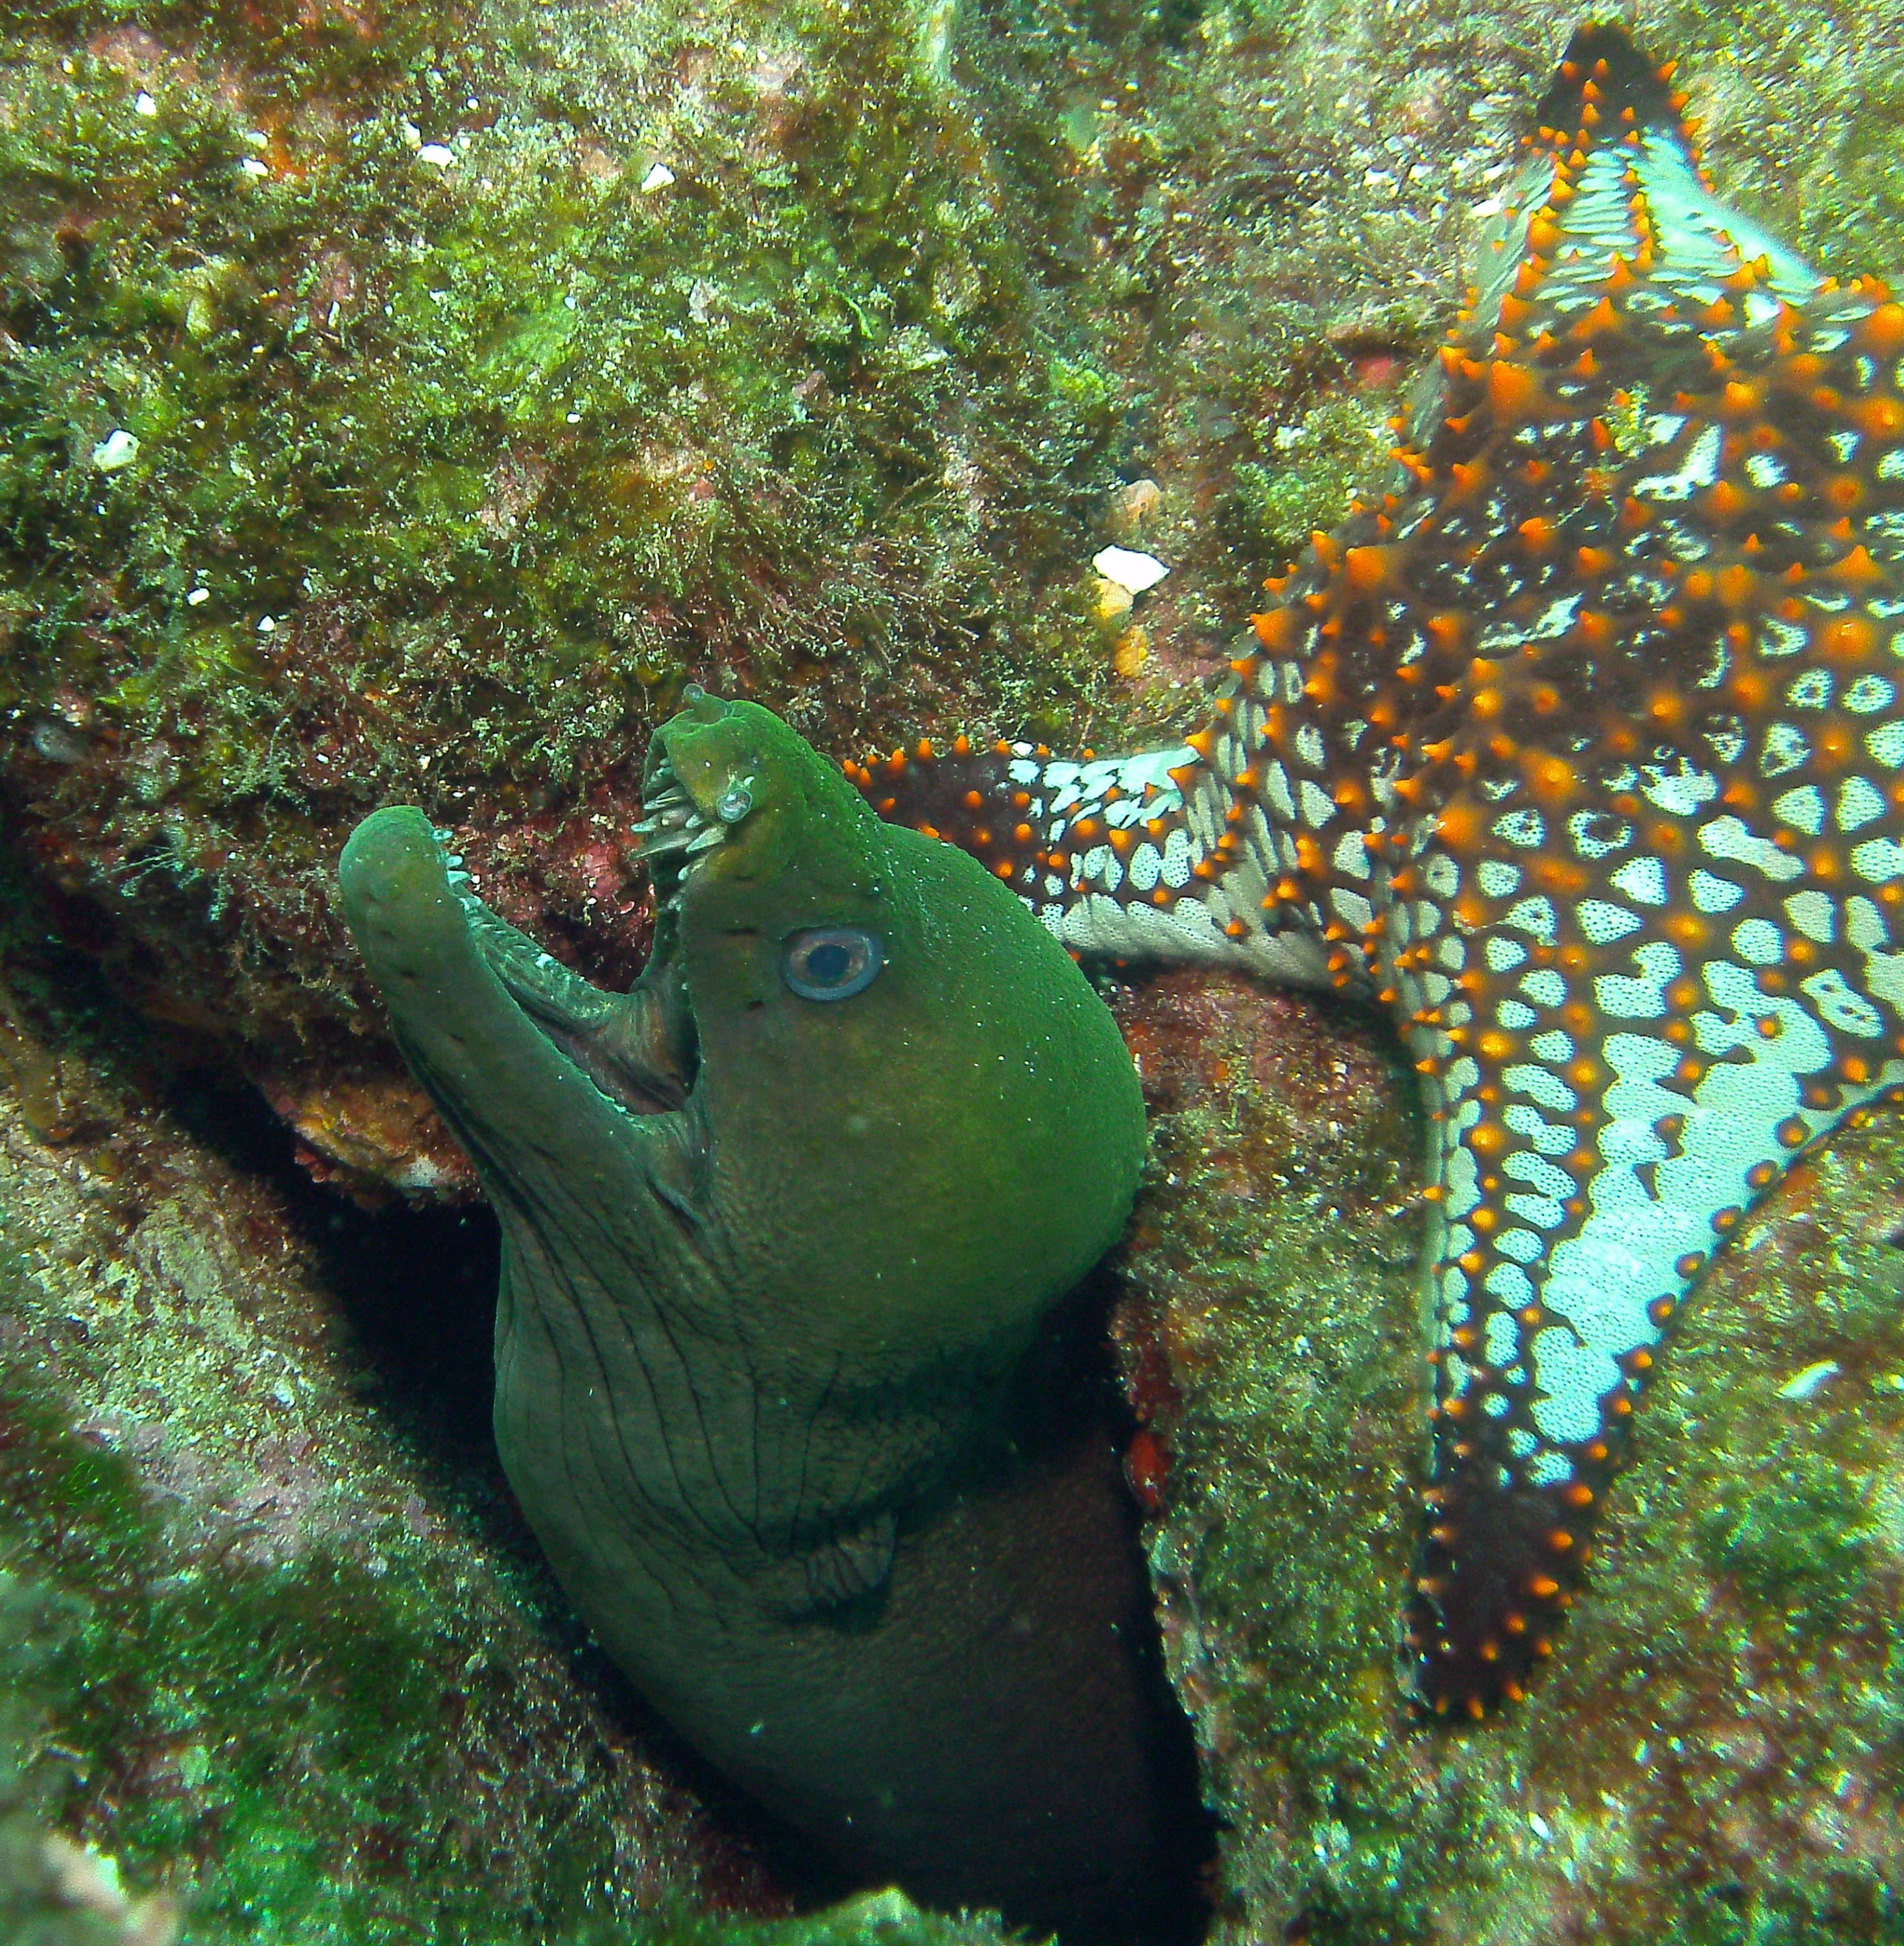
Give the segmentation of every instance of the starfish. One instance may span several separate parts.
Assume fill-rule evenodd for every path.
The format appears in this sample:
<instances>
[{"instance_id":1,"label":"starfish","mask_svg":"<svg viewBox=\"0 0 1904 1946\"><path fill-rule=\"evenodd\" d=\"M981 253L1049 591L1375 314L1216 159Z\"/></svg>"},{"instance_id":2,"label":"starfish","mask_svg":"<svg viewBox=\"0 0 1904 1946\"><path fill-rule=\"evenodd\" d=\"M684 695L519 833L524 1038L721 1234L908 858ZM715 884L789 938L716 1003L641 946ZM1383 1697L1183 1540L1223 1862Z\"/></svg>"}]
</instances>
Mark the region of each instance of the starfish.
<instances>
[{"instance_id":1,"label":"starfish","mask_svg":"<svg viewBox=\"0 0 1904 1946\"><path fill-rule=\"evenodd\" d=\"M1395 482L1277 578L1203 725L1175 749L1071 762L1024 743L927 746L848 769L878 809L973 849L1080 956L1216 962L1370 997L1391 1012L1415 1063L1433 1122L1424 1281L1436 1376L1426 1518L1405 1627L1418 1694L1433 1712L1477 1719L1520 1697L1581 1585L1593 1530L1669 1324L1716 1249L1804 1150L1904 1075L1904 310L1876 281L1823 279L1715 197L1671 82L1613 25L1587 25L1569 46L1423 402L1397 427Z\"/></svg>"}]
</instances>

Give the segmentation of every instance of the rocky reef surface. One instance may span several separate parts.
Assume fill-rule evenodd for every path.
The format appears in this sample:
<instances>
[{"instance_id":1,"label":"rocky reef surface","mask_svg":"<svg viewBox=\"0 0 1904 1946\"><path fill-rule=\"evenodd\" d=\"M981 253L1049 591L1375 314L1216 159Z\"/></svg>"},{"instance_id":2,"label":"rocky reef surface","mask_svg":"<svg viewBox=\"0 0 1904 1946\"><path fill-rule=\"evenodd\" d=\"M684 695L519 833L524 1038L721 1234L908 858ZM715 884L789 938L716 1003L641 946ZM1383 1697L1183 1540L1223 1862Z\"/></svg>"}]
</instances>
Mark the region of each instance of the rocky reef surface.
<instances>
[{"instance_id":1,"label":"rocky reef surface","mask_svg":"<svg viewBox=\"0 0 1904 1946\"><path fill-rule=\"evenodd\" d=\"M396 1063L329 899L334 857L357 817L401 799L453 829L490 902L595 978L624 981L645 949L648 905L626 837L646 737L690 678L765 702L830 749L983 728L1111 747L1182 722L1258 581L1383 466L1385 414L1458 303L1471 228L1572 19L1559 4L704 4L103 0L0 7L0 792L10 854L0 1010L4 1723L0 1916L23 1941L571 1938L964 1938L889 1901L791 1922L771 1876L572 1632L502 1497L481 1435L487 1244L463 1166ZM1785 1942L1904 1938L1904 1333L1896 1132L1880 1117L1802 1168L1720 1259L1655 1382L1587 1597L1531 1707L1466 1738L1423 1734L1400 1705L1392 1665L1424 1385L1414 1293L1420 1133L1390 1043L1362 1018L1226 981L1174 975L1113 994L1151 1095L1154 1155L1117 1314L1167 1642L1226 1830L1219 1936L1239 1940ZM1639 21L1654 52L1682 56L1726 192L1816 261L1844 270L1904 266L1904 95L1885 7L1677 3ZM1090 564L1111 542L1170 567L1136 602Z\"/></svg>"}]
</instances>

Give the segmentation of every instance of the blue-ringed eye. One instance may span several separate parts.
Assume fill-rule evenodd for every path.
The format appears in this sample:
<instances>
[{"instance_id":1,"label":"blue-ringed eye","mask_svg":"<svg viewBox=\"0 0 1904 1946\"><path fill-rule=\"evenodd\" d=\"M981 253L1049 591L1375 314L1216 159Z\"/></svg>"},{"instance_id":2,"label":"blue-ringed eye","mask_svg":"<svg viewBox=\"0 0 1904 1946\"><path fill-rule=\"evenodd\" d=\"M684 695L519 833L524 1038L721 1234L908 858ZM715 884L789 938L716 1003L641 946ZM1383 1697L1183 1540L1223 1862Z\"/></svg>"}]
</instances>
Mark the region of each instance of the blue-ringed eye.
<instances>
[{"instance_id":1,"label":"blue-ringed eye","mask_svg":"<svg viewBox=\"0 0 1904 1946\"><path fill-rule=\"evenodd\" d=\"M814 1001L833 1001L851 997L866 990L882 969L882 956L878 937L870 933L851 926L811 928L793 934L787 943L783 956L782 975L788 988L800 997Z\"/></svg>"}]
</instances>

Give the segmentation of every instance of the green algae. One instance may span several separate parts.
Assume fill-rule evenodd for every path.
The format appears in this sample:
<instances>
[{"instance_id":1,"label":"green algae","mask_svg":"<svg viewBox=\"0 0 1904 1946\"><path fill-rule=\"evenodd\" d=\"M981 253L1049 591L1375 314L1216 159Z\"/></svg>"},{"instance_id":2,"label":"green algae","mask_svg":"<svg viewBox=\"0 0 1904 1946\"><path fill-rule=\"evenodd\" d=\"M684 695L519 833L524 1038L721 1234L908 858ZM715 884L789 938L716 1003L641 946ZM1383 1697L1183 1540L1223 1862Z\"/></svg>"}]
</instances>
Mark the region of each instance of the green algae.
<instances>
[{"instance_id":1,"label":"green algae","mask_svg":"<svg viewBox=\"0 0 1904 1946\"><path fill-rule=\"evenodd\" d=\"M1334 524L1352 497L1377 491L1388 480L1394 436L1386 428L1386 405L1340 394L1324 396L1299 419L1275 431L1260 459L1239 462L1234 473L1242 534L1256 559L1268 561L1294 560L1315 532Z\"/></svg>"},{"instance_id":2,"label":"green algae","mask_svg":"<svg viewBox=\"0 0 1904 1946\"><path fill-rule=\"evenodd\" d=\"M879 660L994 597L979 564L1068 499L1065 477L1102 446L1110 420L1102 373L1047 351L981 159L909 58L907 16L861 8L819 34L780 9L774 31L802 84L771 98L725 74L698 126L643 121L596 94L538 116L493 47L463 48L345 123L312 103L212 107L175 74L142 89L113 60L20 35L0 51L12 113L0 168L17 206L0 520L9 581L34 609L16 640L15 697L43 699L51 674L105 700L131 730L211 743L167 795L200 812L229 801L218 740L246 740L276 683L258 636L313 604L360 604L376 617L351 645L351 689L361 695L447 656L479 702L505 704L458 754L481 771L533 758L555 783L571 778L578 749L682 672L697 617L733 632L760 681L850 650ZM645 45L595 47L579 14L542 29L535 60L583 72L688 60L707 36L644 21ZM972 459L1013 501L1005 520L955 504L939 476L965 428L994 428ZM107 474L91 457L115 432L138 440L136 457ZM396 761L399 731L379 722L367 732L373 760ZM664 150L677 167L665 186L641 188Z\"/></svg>"},{"instance_id":3,"label":"green algae","mask_svg":"<svg viewBox=\"0 0 1904 1946\"><path fill-rule=\"evenodd\" d=\"M759 695L849 747L937 691L945 706L1055 734L1108 693L1102 647L1076 585L1130 396L1085 320L1063 315L1040 286L986 141L904 6L601 10L502 0L422 44L422 27L326 14L302 38L270 17L71 11L0 29L0 580L9 638L0 679L11 775L65 885L103 910L166 1006L294 1063L348 1034L350 967L320 890L351 817L383 798L419 798L453 819L502 804L560 821L607 780L631 815L634 753L690 672ZM547 831L528 845L563 919L581 930L601 874Z\"/></svg>"},{"instance_id":4,"label":"green algae","mask_svg":"<svg viewBox=\"0 0 1904 1946\"><path fill-rule=\"evenodd\" d=\"M1868 1561L1868 1531L1874 1518L1870 1493L1849 1482L1831 1460L1801 1444L1786 1456L1776 1477L1739 1504L1716 1507L1701 1524L1704 1556L1712 1571L1728 1574L1748 1601L1783 1614L1794 1627L1814 1632L1838 1626L1863 1583Z\"/></svg>"},{"instance_id":5,"label":"green algae","mask_svg":"<svg viewBox=\"0 0 1904 1946\"><path fill-rule=\"evenodd\" d=\"M51 1404L23 1391L16 1372L0 1404L0 1485L8 1512L8 1558L30 1565L76 1615L49 1698L63 1786L48 1791L54 1815L83 1805L87 1836L124 1862L134 1884L193 1859L217 1861L194 1902L193 1937L371 1938L391 1919L391 1888L428 1873L441 1938L515 1938L536 1912L499 1909L484 1861L459 1856L453 1798L430 1805L444 1772L444 1712L465 1707L484 1682L482 1639L414 1559L374 1576L364 1565L319 1555L272 1568L178 1567L126 1461L71 1437ZM564 1827L567 1805L548 1804L538 1819L541 1910L580 1902L601 1864ZM450 1657L476 1665L455 1688L441 1681Z\"/></svg>"}]
</instances>

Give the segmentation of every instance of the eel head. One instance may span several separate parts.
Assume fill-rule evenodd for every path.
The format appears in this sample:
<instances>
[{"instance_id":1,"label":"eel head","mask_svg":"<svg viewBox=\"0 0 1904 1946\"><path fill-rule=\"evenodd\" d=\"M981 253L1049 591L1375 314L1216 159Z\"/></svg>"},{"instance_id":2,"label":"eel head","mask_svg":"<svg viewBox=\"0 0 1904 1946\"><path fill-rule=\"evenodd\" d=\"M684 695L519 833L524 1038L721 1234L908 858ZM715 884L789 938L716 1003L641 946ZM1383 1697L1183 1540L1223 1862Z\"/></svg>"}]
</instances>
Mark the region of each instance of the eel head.
<instances>
[{"instance_id":1,"label":"eel head","mask_svg":"<svg viewBox=\"0 0 1904 1946\"><path fill-rule=\"evenodd\" d=\"M339 864L344 909L411 1066L476 1163L505 1234L496 1415L505 1466L561 1571L558 1524L586 1555L594 1521L722 1552L736 1572L763 1574L824 1535L876 1530L907 1497L954 1466L1052 1306L1114 1240L1133 1197L1144 1138L1138 1086L1113 1021L1067 954L998 881L962 851L879 821L840 772L767 710L691 691L685 709L656 733L644 783L644 846L660 905L654 953L632 992L603 993L488 911L421 811L386 808L359 826ZM581 1419L557 1426L557 1401L589 1402Z\"/></svg>"}]
</instances>

